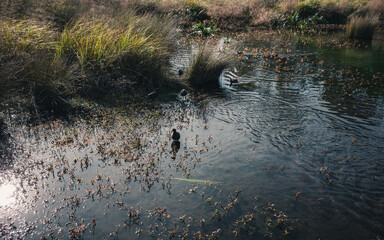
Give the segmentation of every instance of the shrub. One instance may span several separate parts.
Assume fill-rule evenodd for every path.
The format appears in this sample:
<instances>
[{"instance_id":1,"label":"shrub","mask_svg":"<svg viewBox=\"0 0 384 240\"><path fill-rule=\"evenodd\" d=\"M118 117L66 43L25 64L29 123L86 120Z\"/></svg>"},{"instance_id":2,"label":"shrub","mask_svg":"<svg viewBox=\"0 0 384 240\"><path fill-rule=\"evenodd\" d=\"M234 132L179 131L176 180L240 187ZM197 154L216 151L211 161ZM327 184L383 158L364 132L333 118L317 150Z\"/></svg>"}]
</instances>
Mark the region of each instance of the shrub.
<instances>
[{"instance_id":1,"label":"shrub","mask_svg":"<svg viewBox=\"0 0 384 240\"><path fill-rule=\"evenodd\" d=\"M214 53L213 50L208 50L206 46L199 49L196 55L195 54L190 68L188 71L188 82L192 87L202 89L209 89L217 87L219 85L218 82L219 77L222 72L227 66L229 62L228 58Z\"/></svg>"},{"instance_id":2,"label":"shrub","mask_svg":"<svg viewBox=\"0 0 384 240\"><path fill-rule=\"evenodd\" d=\"M378 22L379 17L377 15L373 16L368 15L364 17L355 16L350 19L347 25L346 32L347 30L347 36L351 39L355 39L372 40L374 33L376 27Z\"/></svg>"}]
</instances>

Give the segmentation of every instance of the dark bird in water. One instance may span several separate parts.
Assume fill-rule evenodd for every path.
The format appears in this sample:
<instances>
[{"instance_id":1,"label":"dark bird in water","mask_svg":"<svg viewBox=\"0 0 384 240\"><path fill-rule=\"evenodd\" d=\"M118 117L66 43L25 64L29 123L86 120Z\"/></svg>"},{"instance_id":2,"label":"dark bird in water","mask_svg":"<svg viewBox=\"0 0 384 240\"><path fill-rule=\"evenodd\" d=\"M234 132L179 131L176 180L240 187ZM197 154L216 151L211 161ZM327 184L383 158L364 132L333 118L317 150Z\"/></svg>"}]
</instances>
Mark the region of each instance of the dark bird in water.
<instances>
[{"instance_id":1,"label":"dark bird in water","mask_svg":"<svg viewBox=\"0 0 384 240\"><path fill-rule=\"evenodd\" d=\"M180 95L184 97L185 96L189 93L188 92L186 89L182 89L180 92Z\"/></svg>"},{"instance_id":2,"label":"dark bird in water","mask_svg":"<svg viewBox=\"0 0 384 240\"><path fill-rule=\"evenodd\" d=\"M177 129L172 129L172 132L171 137L174 141L178 141L180 138L180 133L175 130Z\"/></svg>"},{"instance_id":3,"label":"dark bird in water","mask_svg":"<svg viewBox=\"0 0 384 240\"><path fill-rule=\"evenodd\" d=\"M235 79L230 78L229 81L230 79L230 85L231 87L233 83L239 83L238 79L234 78Z\"/></svg>"},{"instance_id":4,"label":"dark bird in water","mask_svg":"<svg viewBox=\"0 0 384 240\"><path fill-rule=\"evenodd\" d=\"M178 75L181 76L182 76L184 72L183 69L179 69L178 71Z\"/></svg>"},{"instance_id":5,"label":"dark bird in water","mask_svg":"<svg viewBox=\"0 0 384 240\"><path fill-rule=\"evenodd\" d=\"M159 90L157 87L156 90L148 94L147 97L150 99L154 99L158 97L159 95Z\"/></svg>"},{"instance_id":6,"label":"dark bird in water","mask_svg":"<svg viewBox=\"0 0 384 240\"><path fill-rule=\"evenodd\" d=\"M227 76L229 80L230 86L232 86L232 84L237 83L239 83L239 77L236 73L229 71L227 72ZM236 71L238 70L234 69L235 72L238 72Z\"/></svg>"}]
</instances>

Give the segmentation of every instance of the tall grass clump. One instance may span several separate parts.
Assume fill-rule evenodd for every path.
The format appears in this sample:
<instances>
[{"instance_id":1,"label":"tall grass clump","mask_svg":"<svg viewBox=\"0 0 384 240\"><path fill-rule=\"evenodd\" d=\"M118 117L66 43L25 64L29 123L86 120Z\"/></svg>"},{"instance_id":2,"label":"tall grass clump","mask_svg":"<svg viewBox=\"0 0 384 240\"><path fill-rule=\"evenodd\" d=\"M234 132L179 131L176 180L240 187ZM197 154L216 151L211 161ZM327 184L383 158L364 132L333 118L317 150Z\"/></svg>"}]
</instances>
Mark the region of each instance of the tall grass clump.
<instances>
[{"instance_id":1,"label":"tall grass clump","mask_svg":"<svg viewBox=\"0 0 384 240\"><path fill-rule=\"evenodd\" d=\"M133 16L131 16L125 26L114 20L104 19L94 19L90 20L85 18L81 19L66 27L63 31L58 41L56 49L56 54L58 58L66 57L78 61L86 72L92 71L93 73L98 72L102 74L109 72L114 72L117 74L128 75L149 85L159 83L162 79L163 68L168 65L169 51L169 42L165 40L166 33L162 33L155 27L150 25L140 24L140 20ZM108 83L107 85L115 85L118 83ZM112 79L106 79L108 82Z\"/></svg>"},{"instance_id":2,"label":"tall grass clump","mask_svg":"<svg viewBox=\"0 0 384 240\"><path fill-rule=\"evenodd\" d=\"M218 54L211 50L206 47L201 47L197 53L193 58L191 66L188 71L188 78L187 80L189 84L192 87L200 89L210 89L214 88L218 86L218 80L221 73L226 68L229 63L229 58Z\"/></svg>"},{"instance_id":3,"label":"tall grass clump","mask_svg":"<svg viewBox=\"0 0 384 240\"><path fill-rule=\"evenodd\" d=\"M55 54L55 48L57 39L59 34L56 29L46 22L27 17L20 20L16 18L2 17L0 21L0 83L1 87L0 94L2 101L6 101L12 104L23 102L20 105L38 115L42 112L53 112L57 113L65 111L67 108L68 89L70 88L70 81L73 77L70 67L63 61L66 59L56 59ZM15 1L15 3L8 3L7 7L17 9L16 3L21 3L24 1Z\"/></svg>"},{"instance_id":4,"label":"tall grass clump","mask_svg":"<svg viewBox=\"0 0 384 240\"><path fill-rule=\"evenodd\" d=\"M367 6L372 13L378 15L380 15L380 19L383 19L384 17L384 1L380 0L370 0L367 5Z\"/></svg>"},{"instance_id":5,"label":"tall grass clump","mask_svg":"<svg viewBox=\"0 0 384 240\"><path fill-rule=\"evenodd\" d=\"M36 113L41 111L56 112L60 112L65 110L67 106L66 98L70 87L70 82L74 77L71 71L71 67L64 62L64 59L56 59L55 54L55 47L57 36L57 32L52 29L49 25L30 20L20 20L2 19L2 24L0 27L0 81L1 87L0 96L8 99L25 100L27 107L31 107Z\"/></svg>"},{"instance_id":6,"label":"tall grass clump","mask_svg":"<svg viewBox=\"0 0 384 240\"><path fill-rule=\"evenodd\" d=\"M347 36L351 39L353 39L372 40L374 33L376 27L378 22L379 17L377 15L375 16L370 16L368 15L364 17L356 16L355 16L350 19L347 25L346 30Z\"/></svg>"}]
</instances>

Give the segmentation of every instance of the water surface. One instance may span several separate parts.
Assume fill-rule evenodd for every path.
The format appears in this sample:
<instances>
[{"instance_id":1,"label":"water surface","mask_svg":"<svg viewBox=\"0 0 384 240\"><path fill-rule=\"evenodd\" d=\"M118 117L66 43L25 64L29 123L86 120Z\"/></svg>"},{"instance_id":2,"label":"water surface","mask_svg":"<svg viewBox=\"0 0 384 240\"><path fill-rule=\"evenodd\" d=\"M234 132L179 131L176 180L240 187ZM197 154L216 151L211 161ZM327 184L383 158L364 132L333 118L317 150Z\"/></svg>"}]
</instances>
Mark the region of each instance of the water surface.
<instances>
[{"instance_id":1,"label":"water surface","mask_svg":"<svg viewBox=\"0 0 384 240\"><path fill-rule=\"evenodd\" d=\"M238 50L234 52L239 60L223 72L220 78L220 88L216 92L178 98L174 101L164 103L158 108L136 111L125 109L103 110L88 119L82 119L72 122L54 121L34 127L15 123L10 114L7 121L13 138L9 146L12 151L11 162L3 166L0 181L0 237L7 239L39 239L44 238L105 239L167 239L171 238L204 239L371 239L384 236L384 160L384 155L383 49L374 45L360 48L319 43L319 38L296 36L281 36L274 38L261 38L251 33L237 42ZM186 65L192 48L184 48L175 58L174 72ZM169 133L173 127L181 133L180 149L173 151ZM324 36L324 43L332 42L332 36ZM231 85L229 78L237 78L239 82Z\"/></svg>"}]
</instances>

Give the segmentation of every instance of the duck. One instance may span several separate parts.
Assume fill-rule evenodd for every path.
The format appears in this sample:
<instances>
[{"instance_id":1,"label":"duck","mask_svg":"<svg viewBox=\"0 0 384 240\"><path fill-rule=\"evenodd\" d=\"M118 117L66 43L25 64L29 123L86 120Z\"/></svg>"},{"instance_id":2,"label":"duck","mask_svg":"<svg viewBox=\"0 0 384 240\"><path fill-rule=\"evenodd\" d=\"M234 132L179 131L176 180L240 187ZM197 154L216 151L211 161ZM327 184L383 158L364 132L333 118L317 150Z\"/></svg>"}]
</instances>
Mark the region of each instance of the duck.
<instances>
[{"instance_id":1,"label":"duck","mask_svg":"<svg viewBox=\"0 0 384 240\"><path fill-rule=\"evenodd\" d=\"M184 97L185 96L189 93L188 92L186 89L182 89L180 92L180 95Z\"/></svg>"},{"instance_id":2,"label":"duck","mask_svg":"<svg viewBox=\"0 0 384 240\"><path fill-rule=\"evenodd\" d=\"M170 131L172 132L171 137L174 141L179 141L180 137L180 133L175 130L177 129L174 128Z\"/></svg>"},{"instance_id":3,"label":"duck","mask_svg":"<svg viewBox=\"0 0 384 240\"><path fill-rule=\"evenodd\" d=\"M233 78L228 79L230 80L230 85L231 87L233 83L239 83L239 80L236 78L231 79Z\"/></svg>"}]
</instances>

